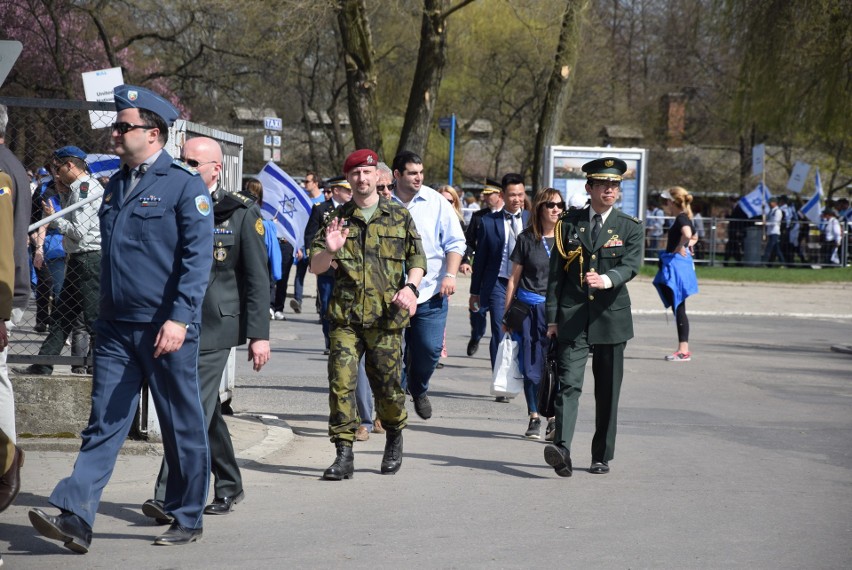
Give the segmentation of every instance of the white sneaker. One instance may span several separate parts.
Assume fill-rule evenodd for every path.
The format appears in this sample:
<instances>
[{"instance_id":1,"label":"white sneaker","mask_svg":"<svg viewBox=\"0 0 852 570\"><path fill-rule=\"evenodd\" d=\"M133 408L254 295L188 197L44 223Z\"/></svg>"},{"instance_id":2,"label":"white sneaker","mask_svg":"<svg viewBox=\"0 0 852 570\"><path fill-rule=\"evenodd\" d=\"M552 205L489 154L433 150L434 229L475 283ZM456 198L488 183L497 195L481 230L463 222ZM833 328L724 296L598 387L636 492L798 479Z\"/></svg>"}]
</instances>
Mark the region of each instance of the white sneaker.
<instances>
[{"instance_id":1,"label":"white sneaker","mask_svg":"<svg viewBox=\"0 0 852 570\"><path fill-rule=\"evenodd\" d=\"M674 352L673 354L665 356L665 360L671 362L686 362L691 361L691 353Z\"/></svg>"},{"instance_id":2,"label":"white sneaker","mask_svg":"<svg viewBox=\"0 0 852 570\"><path fill-rule=\"evenodd\" d=\"M270 320L274 320L274 311L271 307L269 310L269 314Z\"/></svg>"},{"instance_id":3,"label":"white sneaker","mask_svg":"<svg viewBox=\"0 0 852 570\"><path fill-rule=\"evenodd\" d=\"M274 320L286 320L286 318L283 312L284 311L277 311L275 312L274 313Z\"/></svg>"}]
</instances>

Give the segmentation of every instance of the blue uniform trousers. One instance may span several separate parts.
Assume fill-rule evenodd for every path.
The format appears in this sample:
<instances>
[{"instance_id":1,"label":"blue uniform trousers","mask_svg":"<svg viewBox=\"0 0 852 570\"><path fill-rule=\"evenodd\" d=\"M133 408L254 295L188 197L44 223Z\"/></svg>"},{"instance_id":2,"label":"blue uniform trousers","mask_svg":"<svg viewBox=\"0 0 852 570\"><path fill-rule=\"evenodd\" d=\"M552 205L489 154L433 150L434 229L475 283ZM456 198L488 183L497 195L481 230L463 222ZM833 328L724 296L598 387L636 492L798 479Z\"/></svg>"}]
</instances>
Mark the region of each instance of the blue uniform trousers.
<instances>
[{"instance_id":1,"label":"blue uniform trousers","mask_svg":"<svg viewBox=\"0 0 852 570\"><path fill-rule=\"evenodd\" d=\"M92 527L102 492L112 473L118 454L131 426L138 403L143 379L147 378L160 423L166 459L171 467L164 507L182 527L202 528L202 514L207 494L210 468L205 418L200 399L197 372L199 329L198 324L190 324L182 348L176 352L153 358L154 341L163 323L142 323L111 321L97 321L91 410L88 427L82 432L82 445L71 476L60 481L49 498L52 505L79 516Z\"/></svg>"}]
</instances>

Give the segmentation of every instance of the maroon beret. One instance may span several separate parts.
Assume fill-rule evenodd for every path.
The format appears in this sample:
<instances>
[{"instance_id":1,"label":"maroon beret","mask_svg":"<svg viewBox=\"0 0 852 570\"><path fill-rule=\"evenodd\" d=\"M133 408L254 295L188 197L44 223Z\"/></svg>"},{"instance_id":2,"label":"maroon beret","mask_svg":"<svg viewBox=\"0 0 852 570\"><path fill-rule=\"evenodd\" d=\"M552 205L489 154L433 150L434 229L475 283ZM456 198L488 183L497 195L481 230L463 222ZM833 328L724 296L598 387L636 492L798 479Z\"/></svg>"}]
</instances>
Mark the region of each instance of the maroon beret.
<instances>
[{"instance_id":1,"label":"maroon beret","mask_svg":"<svg viewBox=\"0 0 852 570\"><path fill-rule=\"evenodd\" d=\"M353 168L361 166L367 166L376 167L379 161L376 153L369 149L360 149L351 153L346 159L344 163L343 170L344 174L348 173Z\"/></svg>"}]
</instances>

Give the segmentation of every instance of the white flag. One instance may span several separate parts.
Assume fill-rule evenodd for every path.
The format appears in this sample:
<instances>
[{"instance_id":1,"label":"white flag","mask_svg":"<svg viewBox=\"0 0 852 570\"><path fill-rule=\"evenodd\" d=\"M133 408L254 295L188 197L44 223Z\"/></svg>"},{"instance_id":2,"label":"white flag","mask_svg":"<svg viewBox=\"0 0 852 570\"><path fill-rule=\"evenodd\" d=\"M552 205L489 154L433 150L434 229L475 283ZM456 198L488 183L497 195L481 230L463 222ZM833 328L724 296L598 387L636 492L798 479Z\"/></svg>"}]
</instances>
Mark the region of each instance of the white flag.
<instances>
[{"instance_id":1,"label":"white flag","mask_svg":"<svg viewBox=\"0 0 852 570\"><path fill-rule=\"evenodd\" d=\"M787 184L787 188L797 194L801 192L810 170L810 165L801 161L797 161L794 166Z\"/></svg>"},{"instance_id":2,"label":"white flag","mask_svg":"<svg viewBox=\"0 0 852 570\"><path fill-rule=\"evenodd\" d=\"M117 155L101 154L87 154L86 161L92 175L97 178L104 176L110 177L118 171L120 167L120 159Z\"/></svg>"},{"instance_id":3,"label":"white flag","mask_svg":"<svg viewBox=\"0 0 852 570\"><path fill-rule=\"evenodd\" d=\"M806 216L813 224L818 225L820 224L822 211L821 201L823 193L819 170L817 167L815 178L815 192L812 198L801 208L800 212Z\"/></svg>"},{"instance_id":4,"label":"white flag","mask_svg":"<svg viewBox=\"0 0 852 570\"><path fill-rule=\"evenodd\" d=\"M753 161L752 168L752 174L755 176L761 175L764 171L765 153L765 144L760 144L753 147L753 152L752 157Z\"/></svg>"},{"instance_id":5,"label":"white flag","mask_svg":"<svg viewBox=\"0 0 852 570\"><path fill-rule=\"evenodd\" d=\"M739 204L744 213L750 218L758 216L769 211L768 203L771 195L767 187L762 182L751 192L739 200Z\"/></svg>"},{"instance_id":6,"label":"white flag","mask_svg":"<svg viewBox=\"0 0 852 570\"><path fill-rule=\"evenodd\" d=\"M285 172L272 162L268 162L258 175L258 179L262 182L264 191L262 210L263 218L275 221L277 237L285 239L293 245L295 250L303 248L304 232L312 206L312 202L300 185L296 182Z\"/></svg>"}]
</instances>

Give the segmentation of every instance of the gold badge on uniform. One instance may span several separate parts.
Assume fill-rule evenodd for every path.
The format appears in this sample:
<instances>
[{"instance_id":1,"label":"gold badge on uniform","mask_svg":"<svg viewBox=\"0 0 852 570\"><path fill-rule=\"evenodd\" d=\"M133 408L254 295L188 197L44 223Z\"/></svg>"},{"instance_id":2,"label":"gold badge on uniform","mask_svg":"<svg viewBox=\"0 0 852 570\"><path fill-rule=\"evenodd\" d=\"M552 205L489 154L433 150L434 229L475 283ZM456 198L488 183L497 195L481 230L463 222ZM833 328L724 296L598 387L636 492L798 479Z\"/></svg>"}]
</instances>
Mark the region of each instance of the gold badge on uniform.
<instances>
[{"instance_id":1,"label":"gold badge on uniform","mask_svg":"<svg viewBox=\"0 0 852 570\"><path fill-rule=\"evenodd\" d=\"M264 236L265 232L263 224L261 219L260 218L256 220L255 227L255 228L257 232L260 236Z\"/></svg>"},{"instance_id":2,"label":"gold badge on uniform","mask_svg":"<svg viewBox=\"0 0 852 570\"><path fill-rule=\"evenodd\" d=\"M604 162L605 166L605 167L610 168L614 166L614 161L612 160L607 160Z\"/></svg>"},{"instance_id":3,"label":"gold badge on uniform","mask_svg":"<svg viewBox=\"0 0 852 570\"><path fill-rule=\"evenodd\" d=\"M227 251L224 247L219 247L214 250L214 259L219 262L220 262L224 261L227 257Z\"/></svg>"}]
</instances>

